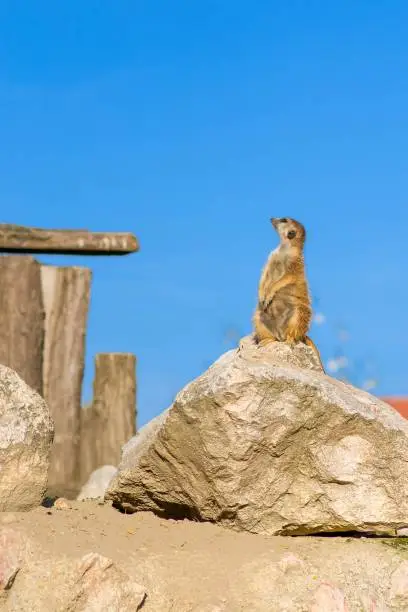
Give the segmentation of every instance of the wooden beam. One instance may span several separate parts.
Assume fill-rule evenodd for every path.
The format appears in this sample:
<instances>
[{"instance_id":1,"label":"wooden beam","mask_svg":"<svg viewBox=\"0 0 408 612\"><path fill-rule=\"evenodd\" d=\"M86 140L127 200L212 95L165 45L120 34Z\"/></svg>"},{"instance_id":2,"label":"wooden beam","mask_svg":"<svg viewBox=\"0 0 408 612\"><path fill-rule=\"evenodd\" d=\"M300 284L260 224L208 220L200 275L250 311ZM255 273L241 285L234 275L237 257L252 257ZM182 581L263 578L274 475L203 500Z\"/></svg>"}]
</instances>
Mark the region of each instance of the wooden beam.
<instances>
[{"instance_id":1,"label":"wooden beam","mask_svg":"<svg viewBox=\"0 0 408 612\"><path fill-rule=\"evenodd\" d=\"M90 255L122 255L137 252L139 247L137 238L132 233L111 233L91 232L87 230L59 230L34 228L9 224L0 224L0 252L32 253L45 254Z\"/></svg>"},{"instance_id":2,"label":"wooden beam","mask_svg":"<svg viewBox=\"0 0 408 612\"><path fill-rule=\"evenodd\" d=\"M41 394L43 393L42 374L44 335L44 310L42 294L40 264L30 256L0 256L0 363L14 369L29 386Z\"/></svg>"},{"instance_id":3,"label":"wooden beam","mask_svg":"<svg viewBox=\"0 0 408 612\"><path fill-rule=\"evenodd\" d=\"M79 484L80 421L82 384L84 369L86 326L89 307L92 274L90 269L83 267L65 267L41 266L41 272L45 313L45 338L43 372L43 381L44 397L49 407L54 420L55 430L54 442L51 453L48 490L58 495L69 497L76 491Z\"/></svg>"}]
</instances>

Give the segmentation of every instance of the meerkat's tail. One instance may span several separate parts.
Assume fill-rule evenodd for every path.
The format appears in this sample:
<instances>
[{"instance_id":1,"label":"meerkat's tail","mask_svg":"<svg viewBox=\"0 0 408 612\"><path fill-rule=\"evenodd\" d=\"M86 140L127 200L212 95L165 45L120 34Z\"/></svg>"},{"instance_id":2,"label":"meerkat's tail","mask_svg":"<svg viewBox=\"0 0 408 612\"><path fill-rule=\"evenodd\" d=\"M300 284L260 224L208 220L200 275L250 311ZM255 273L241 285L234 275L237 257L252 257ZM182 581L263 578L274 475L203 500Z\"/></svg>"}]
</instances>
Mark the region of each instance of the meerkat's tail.
<instances>
[{"instance_id":1,"label":"meerkat's tail","mask_svg":"<svg viewBox=\"0 0 408 612\"><path fill-rule=\"evenodd\" d=\"M310 337L306 336L305 339L305 344L311 348L315 353L319 361L323 371L323 373L326 373L325 370L320 354L320 353L313 341L312 341Z\"/></svg>"}]
</instances>

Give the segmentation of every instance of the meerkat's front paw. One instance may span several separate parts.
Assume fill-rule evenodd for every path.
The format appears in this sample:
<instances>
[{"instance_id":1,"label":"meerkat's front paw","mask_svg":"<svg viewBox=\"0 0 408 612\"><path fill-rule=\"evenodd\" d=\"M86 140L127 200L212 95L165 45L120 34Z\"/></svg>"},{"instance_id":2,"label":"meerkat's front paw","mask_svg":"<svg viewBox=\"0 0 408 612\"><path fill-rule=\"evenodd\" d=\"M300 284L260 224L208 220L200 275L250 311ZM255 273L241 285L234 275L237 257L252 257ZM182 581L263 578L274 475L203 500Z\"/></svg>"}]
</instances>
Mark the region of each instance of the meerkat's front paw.
<instances>
[{"instance_id":1,"label":"meerkat's front paw","mask_svg":"<svg viewBox=\"0 0 408 612\"><path fill-rule=\"evenodd\" d=\"M263 312L267 312L268 309L272 302L272 300L271 300L264 299L259 302L259 307Z\"/></svg>"}]
</instances>

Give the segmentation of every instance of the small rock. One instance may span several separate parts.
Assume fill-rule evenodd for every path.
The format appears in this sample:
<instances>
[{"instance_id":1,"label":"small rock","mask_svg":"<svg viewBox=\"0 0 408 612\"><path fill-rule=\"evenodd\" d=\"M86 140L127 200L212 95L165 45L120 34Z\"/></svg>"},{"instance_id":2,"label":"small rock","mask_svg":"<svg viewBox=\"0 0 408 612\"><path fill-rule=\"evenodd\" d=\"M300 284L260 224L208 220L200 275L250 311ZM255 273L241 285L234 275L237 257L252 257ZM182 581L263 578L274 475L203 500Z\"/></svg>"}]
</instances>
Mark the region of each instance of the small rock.
<instances>
[{"instance_id":1,"label":"small rock","mask_svg":"<svg viewBox=\"0 0 408 612\"><path fill-rule=\"evenodd\" d=\"M117 471L117 467L110 465L105 465L92 472L87 481L82 488L76 500L82 501L86 499L103 499L108 486L115 475Z\"/></svg>"},{"instance_id":2,"label":"small rock","mask_svg":"<svg viewBox=\"0 0 408 612\"><path fill-rule=\"evenodd\" d=\"M54 505L55 509L60 510L68 510L72 508L72 507L67 499L60 497L62 498L57 498L54 503Z\"/></svg>"},{"instance_id":3,"label":"small rock","mask_svg":"<svg viewBox=\"0 0 408 612\"><path fill-rule=\"evenodd\" d=\"M298 567L304 566L304 561L292 553L285 553L281 560L279 561L278 565L281 570L285 573L293 568Z\"/></svg>"},{"instance_id":4,"label":"small rock","mask_svg":"<svg viewBox=\"0 0 408 612\"><path fill-rule=\"evenodd\" d=\"M397 536L402 537L407 537L408 535L408 527L403 527L405 528L398 529L397 532Z\"/></svg>"}]
</instances>

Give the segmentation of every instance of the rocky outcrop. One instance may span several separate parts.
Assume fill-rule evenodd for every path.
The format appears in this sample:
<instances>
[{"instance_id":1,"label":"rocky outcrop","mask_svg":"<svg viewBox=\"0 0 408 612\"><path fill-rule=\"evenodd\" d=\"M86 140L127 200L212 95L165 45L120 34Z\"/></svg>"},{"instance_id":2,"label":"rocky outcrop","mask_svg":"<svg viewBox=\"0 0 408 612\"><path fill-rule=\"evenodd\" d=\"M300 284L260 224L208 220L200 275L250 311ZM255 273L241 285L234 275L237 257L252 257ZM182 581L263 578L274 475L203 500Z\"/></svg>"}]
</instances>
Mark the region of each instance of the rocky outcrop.
<instances>
[{"instance_id":1,"label":"rocky outcrop","mask_svg":"<svg viewBox=\"0 0 408 612\"><path fill-rule=\"evenodd\" d=\"M130 441L124 448L121 463L105 497L127 511L149 510L168 517L216 522L235 529L264 534L304 534L353 531L395 535L396 531L408 527L408 422L389 406L365 392L324 375L312 351L302 344L292 348L282 342L260 349L245 338L238 350L229 351L178 394L173 405Z\"/></svg>"},{"instance_id":2,"label":"rocky outcrop","mask_svg":"<svg viewBox=\"0 0 408 612\"><path fill-rule=\"evenodd\" d=\"M48 476L50 451L54 433L53 422L46 404L40 395L29 387L15 372L6 366L0 365L0 511L18 510L27 510L41 503L46 490Z\"/></svg>"},{"instance_id":3,"label":"rocky outcrop","mask_svg":"<svg viewBox=\"0 0 408 612\"><path fill-rule=\"evenodd\" d=\"M79 500L103 498L110 482L118 470L115 466L105 465L93 471L88 480L83 486L77 498Z\"/></svg>"}]
</instances>

